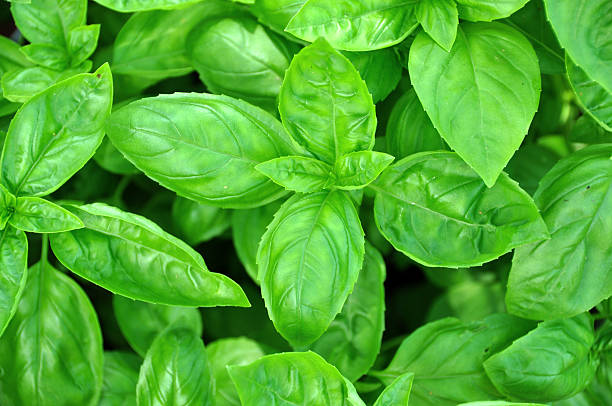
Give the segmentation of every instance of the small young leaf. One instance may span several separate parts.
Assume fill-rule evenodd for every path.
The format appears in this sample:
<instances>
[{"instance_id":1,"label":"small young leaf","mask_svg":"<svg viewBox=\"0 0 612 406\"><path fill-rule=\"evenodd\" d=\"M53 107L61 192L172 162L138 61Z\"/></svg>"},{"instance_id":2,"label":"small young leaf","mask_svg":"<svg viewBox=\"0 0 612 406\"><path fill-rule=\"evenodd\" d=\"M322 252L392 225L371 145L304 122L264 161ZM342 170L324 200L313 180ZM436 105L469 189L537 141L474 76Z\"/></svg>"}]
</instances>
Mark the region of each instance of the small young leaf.
<instances>
[{"instance_id":1,"label":"small young leaf","mask_svg":"<svg viewBox=\"0 0 612 406\"><path fill-rule=\"evenodd\" d=\"M329 165L316 159L312 158L297 156L288 156L278 158L259 164L254 168L288 190L303 193L316 192L326 188L334 182L333 168Z\"/></svg>"},{"instance_id":2,"label":"small young leaf","mask_svg":"<svg viewBox=\"0 0 612 406\"><path fill-rule=\"evenodd\" d=\"M420 0L416 8L416 15L419 22L427 34L443 48L447 51L450 51L457 35L457 28L459 23L458 16L457 5L454 0Z\"/></svg>"},{"instance_id":3,"label":"small young leaf","mask_svg":"<svg viewBox=\"0 0 612 406\"><path fill-rule=\"evenodd\" d=\"M0 338L16 311L26 283L28 248L28 243L25 233L15 229L9 226L0 231L0 268L3 272L0 272Z\"/></svg>"},{"instance_id":4,"label":"small young leaf","mask_svg":"<svg viewBox=\"0 0 612 406\"><path fill-rule=\"evenodd\" d=\"M15 211L9 222L14 227L22 231L40 233L54 233L68 231L84 227L83 223L77 216L65 209L45 199L33 197L19 197L16 201Z\"/></svg>"},{"instance_id":5,"label":"small young leaf","mask_svg":"<svg viewBox=\"0 0 612 406\"><path fill-rule=\"evenodd\" d=\"M335 164L334 171L336 179L334 184L336 188L347 190L360 189L366 186L375 180L391 163L395 158L392 156L381 152L371 151L360 151L347 154L339 158Z\"/></svg>"},{"instance_id":6,"label":"small young leaf","mask_svg":"<svg viewBox=\"0 0 612 406\"><path fill-rule=\"evenodd\" d=\"M93 25L86 25L75 28L70 31L68 39L67 49L71 59L70 63L73 68L83 63L93 53L97 46L100 30L100 24L95 24Z\"/></svg>"},{"instance_id":7,"label":"small young leaf","mask_svg":"<svg viewBox=\"0 0 612 406\"><path fill-rule=\"evenodd\" d=\"M414 378L414 373L409 372L399 376L390 384L386 387L377 399L373 406L408 406Z\"/></svg>"}]
</instances>

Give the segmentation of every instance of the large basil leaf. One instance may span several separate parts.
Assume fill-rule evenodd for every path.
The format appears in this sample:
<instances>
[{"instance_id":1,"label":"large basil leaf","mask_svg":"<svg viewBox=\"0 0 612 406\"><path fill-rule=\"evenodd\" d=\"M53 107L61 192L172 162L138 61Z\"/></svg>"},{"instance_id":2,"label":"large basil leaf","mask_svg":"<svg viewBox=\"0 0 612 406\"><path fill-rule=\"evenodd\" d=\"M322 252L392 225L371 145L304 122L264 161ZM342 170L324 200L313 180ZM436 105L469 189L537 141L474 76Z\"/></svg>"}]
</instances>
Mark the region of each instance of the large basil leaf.
<instances>
[{"instance_id":1,"label":"large basil leaf","mask_svg":"<svg viewBox=\"0 0 612 406\"><path fill-rule=\"evenodd\" d=\"M364 234L355 208L347 193L340 191L335 191L293 196L284 203L275 215L261 241L257 259L259 266L258 278L261 284L263 297L271 319L281 335L295 346L307 346L322 335L339 312L352 289L362 265L364 254Z\"/></svg>"},{"instance_id":2,"label":"large basil leaf","mask_svg":"<svg viewBox=\"0 0 612 406\"><path fill-rule=\"evenodd\" d=\"M485 370L495 386L504 396L518 400L540 402L547 402L567 398L583 390L588 384L594 375L599 362L591 351L595 339L592 318L587 314L582 314L571 319L557 320L543 322L534 330L517 340L504 350L492 356L483 363Z\"/></svg>"},{"instance_id":3,"label":"large basil leaf","mask_svg":"<svg viewBox=\"0 0 612 406\"><path fill-rule=\"evenodd\" d=\"M222 234L230 225L231 211L200 203L184 198L177 196L172 206L172 219L179 236L193 246Z\"/></svg>"},{"instance_id":4,"label":"large basil leaf","mask_svg":"<svg viewBox=\"0 0 612 406\"><path fill-rule=\"evenodd\" d=\"M461 19L471 21L491 21L497 19L504 18L509 16L524 6L529 0L455 0L458 4L459 16Z\"/></svg>"},{"instance_id":5,"label":"large basil leaf","mask_svg":"<svg viewBox=\"0 0 612 406\"><path fill-rule=\"evenodd\" d=\"M247 210L237 210L232 213L232 236L235 249L239 259L245 268L250 277L258 284L257 273L258 273L256 259L259 243L268 225L273 220L273 216L280 206L280 202L277 201L265 206Z\"/></svg>"},{"instance_id":6,"label":"large basil leaf","mask_svg":"<svg viewBox=\"0 0 612 406\"><path fill-rule=\"evenodd\" d=\"M76 282L43 261L29 269L27 283L16 313L0 341L0 368L4 371L0 383L0 404L7 405L92 406L97 404L102 384L103 353L101 333L96 314L88 298Z\"/></svg>"},{"instance_id":7,"label":"large basil leaf","mask_svg":"<svg viewBox=\"0 0 612 406\"><path fill-rule=\"evenodd\" d=\"M56 257L69 269L81 276L115 293L143 301L171 305L194 306L217 306L221 305L248 306L248 300L238 285L226 276L208 271L202 257L185 243L167 233L148 219L99 203L81 206L69 205L64 206L80 218L85 225L84 229L51 235L51 244Z\"/></svg>"},{"instance_id":8,"label":"large basil leaf","mask_svg":"<svg viewBox=\"0 0 612 406\"><path fill-rule=\"evenodd\" d=\"M132 348L144 358L147 351L156 337L168 326L181 327L192 331L197 336L202 336L202 323L201 316L198 310L194 308L171 306L136 301L117 295L113 295L113 309L117 322L122 333Z\"/></svg>"},{"instance_id":9,"label":"large basil leaf","mask_svg":"<svg viewBox=\"0 0 612 406\"><path fill-rule=\"evenodd\" d=\"M441 150L449 149L433 125L423 108L413 88L411 89L399 98L393 107L387 123L386 132L386 145L389 153L399 159L403 158L418 152Z\"/></svg>"},{"instance_id":10,"label":"large basil leaf","mask_svg":"<svg viewBox=\"0 0 612 406\"><path fill-rule=\"evenodd\" d=\"M522 141L538 108L540 88L540 74L537 57L530 43L515 29L501 23L463 23L459 25L457 38L449 54L424 33L419 33L410 49L409 70L416 93L436 128L449 145L483 178L487 186L491 187Z\"/></svg>"},{"instance_id":11,"label":"large basil leaf","mask_svg":"<svg viewBox=\"0 0 612 406\"><path fill-rule=\"evenodd\" d=\"M438 44L447 51L450 51L455 40L457 32L457 28L459 23L457 5L454 0L420 0L416 8L416 15L419 22L427 34Z\"/></svg>"},{"instance_id":12,"label":"large basil leaf","mask_svg":"<svg viewBox=\"0 0 612 406\"><path fill-rule=\"evenodd\" d=\"M97 406L136 406L136 386L138 378L139 370L142 360L137 355L126 352L104 352L103 382L100 400Z\"/></svg>"},{"instance_id":13,"label":"large basil leaf","mask_svg":"<svg viewBox=\"0 0 612 406\"><path fill-rule=\"evenodd\" d=\"M587 113L607 131L612 131L612 91L608 91L597 82L589 78L583 69L579 68L566 54L566 64L569 81L579 102L583 107Z\"/></svg>"},{"instance_id":14,"label":"large basil leaf","mask_svg":"<svg viewBox=\"0 0 612 406\"><path fill-rule=\"evenodd\" d=\"M384 325L384 297L385 263L380 253L371 245L367 242L365 252L364 263L354 288L340 312L323 335L308 348L319 354L336 367L348 379L355 381L368 371L379 353Z\"/></svg>"},{"instance_id":15,"label":"large basil leaf","mask_svg":"<svg viewBox=\"0 0 612 406\"><path fill-rule=\"evenodd\" d=\"M189 37L188 46L190 57L194 67L210 92L236 97L264 108L269 111L277 111L277 99L285 73L293 54L287 41L267 31L253 19L246 18L226 18L204 23L196 32Z\"/></svg>"},{"instance_id":16,"label":"large basil leaf","mask_svg":"<svg viewBox=\"0 0 612 406\"><path fill-rule=\"evenodd\" d=\"M372 97L374 104L384 99L397 87L402 75L402 67L398 60L396 53L391 48L368 52L342 52L355 67L365 82Z\"/></svg>"},{"instance_id":17,"label":"large basil leaf","mask_svg":"<svg viewBox=\"0 0 612 406\"><path fill-rule=\"evenodd\" d=\"M560 43L566 50L573 61L586 72L587 76L600 84L607 92L612 92L612 43L609 39L612 34L612 25L610 19L612 15L612 3L607 0L544 0L548 17Z\"/></svg>"},{"instance_id":18,"label":"large basil leaf","mask_svg":"<svg viewBox=\"0 0 612 406\"><path fill-rule=\"evenodd\" d=\"M16 200L15 210L9 222L12 226L23 231L41 233L50 233L68 231L80 228L84 226L81 220L76 216L62 207L42 198L30 197L21 197Z\"/></svg>"},{"instance_id":19,"label":"large basil leaf","mask_svg":"<svg viewBox=\"0 0 612 406\"><path fill-rule=\"evenodd\" d=\"M386 387L377 399L373 406L408 406L414 378L414 375L411 371L396 378L391 384Z\"/></svg>"},{"instance_id":20,"label":"large basil leaf","mask_svg":"<svg viewBox=\"0 0 612 406\"><path fill-rule=\"evenodd\" d=\"M454 406L458 403L479 400L495 399L501 396L489 380L482 365L483 361L506 347L533 327L533 323L505 314L496 314L477 322L464 323L454 318L447 318L428 324L418 329L404 340L387 368L383 371L372 373L388 386L399 376L408 372L415 374L411 395L410 406L430 405L435 406Z\"/></svg>"},{"instance_id":21,"label":"large basil leaf","mask_svg":"<svg viewBox=\"0 0 612 406\"><path fill-rule=\"evenodd\" d=\"M240 337L238 338L230 338L218 340L212 343L207 346L207 352L211 370L215 383L214 392L215 406L241 406L238 394L228 372L227 367L233 365L243 365L251 363L264 356L264 352L256 342L247 338Z\"/></svg>"},{"instance_id":22,"label":"large basil leaf","mask_svg":"<svg viewBox=\"0 0 612 406\"><path fill-rule=\"evenodd\" d=\"M137 406L176 406L189 405L210 406L214 404L213 392L214 384L208 363L206 351L202 340L190 330L179 328L170 328L158 336L149 349L140 370L136 391Z\"/></svg>"},{"instance_id":23,"label":"large basil leaf","mask_svg":"<svg viewBox=\"0 0 612 406\"><path fill-rule=\"evenodd\" d=\"M297 404L313 406L350 406L348 385L336 368L329 364L317 354L310 352L294 352L268 355L245 366L234 365L228 368L230 376L236 386L243 406L253 406L283 404Z\"/></svg>"},{"instance_id":24,"label":"large basil leaf","mask_svg":"<svg viewBox=\"0 0 612 406\"><path fill-rule=\"evenodd\" d=\"M324 37L336 48L351 51L368 51L387 47L399 43L409 35L418 25L415 14L415 7L419 0L362 0L358 2L350 0L339 0L332 2L325 0L308 0L291 20L287 26L286 30L297 37L307 41L313 41L320 37Z\"/></svg>"},{"instance_id":25,"label":"large basil leaf","mask_svg":"<svg viewBox=\"0 0 612 406\"><path fill-rule=\"evenodd\" d=\"M26 283L28 248L28 243L25 233L8 226L0 232L0 338L15 313L20 299Z\"/></svg>"},{"instance_id":26,"label":"large basil leaf","mask_svg":"<svg viewBox=\"0 0 612 406\"><path fill-rule=\"evenodd\" d=\"M300 51L292 60L281 89L279 101L279 110L284 125L296 141L305 147L319 159L333 165L338 158L350 152L373 149L376 124L375 108L367 87L350 61L332 48L323 38Z\"/></svg>"},{"instance_id":27,"label":"large basil leaf","mask_svg":"<svg viewBox=\"0 0 612 406\"><path fill-rule=\"evenodd\" d=\"M125 24L116 37L113 49L113 70L114 74L133 75L148 79L159 80L169 77L185 75L193 70L186 48L186 44L189 33L205 19L233 14L237 8L232 3L221 0L204 0L192 6L175 10L159 10L135 13Z\"/></svg>"},{"instance_id":28,"label":"large basil leaf","mask_svg":"<svg viewBox=\"0 0 612 406\"><path fill-rule=\"evenodd\" d=\"M250 208L270 202L288 193L254 168L257 164L283 155L295 155L297 151L291 139L276 119L262 110L242 101L228 97L203 94L176 93L135 101L114 112L109 123L108 134L112 142L135 166L157 182L183 196L197 201L222 207L241 208Z\"/></svg>"},{"instance_id":29,"label":"large basil leaf","mask_svg":"<svg viewBox=\"0 0 612 406\"><path fill-rule=\"evenodd\" d=\"M199 2L203 0L93 0L97 3L103 5L103 6L119 12L130 12L145 11L159 9L168 9L181 8L191 4Z\"/></svg>"},{"instance_id":30,"label":"large basil leaf","mask_svg":"<svg viewBox=\"0 0 612 406\"><path fill-rule=\"evenodd\" d=\"M371 187L377 192L374 210L377 224L381 232L397 249L421 264L429 266L462 267L475 266L494 259L516 247L531 242L543 240L549 237L546 227L531 197L506 175L502 174L494 186L488 189L479 176L453 152L424 152L405 158L387 169Z\"/></svg>"},{"instance_id":31,"label":"large basil leaf","mask_svg":"<svg viewBox=\"0 0 612 406\"><path fill-rule=\"evenodd\" d=\"M313 158L298 156L286 156L264 162L256 166L257 170L288 190L304 193L319 191L333 184L334 180L333 168L326 163Z\"/></svg>"},{"instance_id":32,"label":"large basil leaf","mask_svg":"<svg viewBox=\"0 0 612 406\"><path fill-rule=\"evenodd\" d=\"M101 142L104 134L104 124L110 113L112 98L112 77L107 63L92 74L81 74L61 82L36 95L20 108L11 123L6 137L2 157L1 182L16 196L41 196L51 193L63 184L89 160Z\"/></svg>"},{"instance_id":33,"label":"large basil leaf","mask_svg":"<svg viewBox=\"0 0 612 406\"><path fill-rule=\"evenodd\" d=\"M558 162L542 180L534 198L551 233L552 239L516 248L509 277L506 301L509 312L526 318L546 320L573 316L588 310L612 294L612 248L607 231L612 225L612 143L591 146L572 154Z\"/></svg>"}]
</instances>

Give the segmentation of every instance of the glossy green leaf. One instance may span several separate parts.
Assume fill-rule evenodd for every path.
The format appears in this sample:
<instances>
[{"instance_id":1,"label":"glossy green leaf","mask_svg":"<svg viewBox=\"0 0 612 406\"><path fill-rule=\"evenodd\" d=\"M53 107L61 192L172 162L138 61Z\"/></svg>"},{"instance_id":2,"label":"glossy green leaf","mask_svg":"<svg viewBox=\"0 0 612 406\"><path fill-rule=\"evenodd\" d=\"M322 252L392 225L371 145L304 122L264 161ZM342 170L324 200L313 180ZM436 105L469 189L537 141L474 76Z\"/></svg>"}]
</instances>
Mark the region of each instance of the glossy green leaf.
<instances>
[{"instance_id":1,"label":"glossy green leaf","mask_svg":"<svg viewBox=\"0 0 612 406\"><path fill-rule=\"evenodd\" d=\"M69 205L64 206L80 218L85 225L84 229L51 235L51 245L56 256L66 267L80 276L113 292L135 299L155 303L184 306L217 306L221 305L248 306L248 301L239 286L226 276L208 271L202 257L185 243L167 233L148 219L99 203L81 206Z\"/></svg>"},{"instance_id":2,"label":"glossy green leaf","mask_svg":"<svg viewBox=\"0 0 612 406\"><path fill-rule=\"evenodd\" d=\"M0 404L7 405L92 406L97 405L102 383L103 354L101 333L96 314L87 296L75 281L43 262L31 267L28 272L27 283L16 313L0 341L0 364L3 374L0 384Z\"/></svg>"},{"instance_id":3,"label":"glossy green leaf","mask_svg":"<svg viewBox=\"0 0 612 406\"><path fill-rule=\"evenodd\" d=\"M105 64L92 74L82 74L61 82L38 94L21 107L12 121L5 142L2 157L1 181L15 196L45 196L61 186L89 160L102 140L104 133L103 127L109 115L112 101L112 79L109 67Z\"/></svg>"},{"instance_id":4,"label":"glossy green leaf","mask_svg":"<svg viewBox=\"0 0 612 406\"><path fill-rule=\"evenodd\" d=\"M507 17L523 7L529 0L455 0L458 4L459 17L464 20L473 21L491 21L493 20Z\"/></svg>"},{"instance_id":5,"label":"glossy green leaf","mask_svg":"<svg viewBox=\"0 0 612 406\"><path fill-rule=\"evenodd\" d=\"M387 123L386 132L386 140L387 152L399 159L403 158L418 152L441 150L447 150L448 148L424 110L414 90L415 89L411 89L399 98L393 107Z\"/></svg>"},{"instance_id":6,"label":"glossy green leaf","mask_svg":"<svg viewBox=\"0 0 612 406\"><path fill-rule=\"evenodd\" d=\"M573 61L586 72L587 76L598 83L609 92L612 92L612 43L609 39L612 34L612 3L607 0L544 0L548 17L560 43L566 50Z\"/></svg>"},{"instance_id":7,"label":"glossy green leaf","mask_svg":"<svg viewBox=\"0 0 612 406\"><path fill-rule=\"evenodd\" d=\"M43 233L54 233L68 231L84 227L83 222L76 216L67 210L45 199L34 197L20 197L16 199L15 211L9 221L12 226L17 229L28 232Z\"/></svg>"},{"instance_id":8,"label":"glossy green leaf","mask_svg":"<svg viewBox=\"0 0 612 406\"><path fill-rule=\"evenodd\" d=\"M228 338L215 341L207 346L207 352L211 370L215 383L214 392L215 406L241 406L238 394L227 370L228 366L249 364L264 356L264 353L258 343L248 338L240 337L238 338Z\"/></svg>"},{"instance_id":9,"label":"glossy green leaf","mask_svg":"<svg viewBox=\"0 0 612 406\"><path fill-rule=\"evenodd\" d=\"M402 75L402 67L399 62L396 54L392 48L368 52L350 52L346 51L342 54L347 57L355 67L365 82L375 104L384 99L397 87Z\"/></svg>"},{"instance_id":10,"label":"glossy green leaf","mask_svg":"<svg viewBox=\"0 0 612 406\"><path fill-rule=\"evenodd\" d=\"M91 56L97 47L100 30L100 24L95 24L93 25L84 25L71 30L69 34L67 47L71 60L71 66L78 66Z\"/></svg>"},{"instance_id":11,"label":"glossy green leaf","mask_svg":"<svg viewBox=\"0 0 612 406\"><path fill-rule=\"evenodd\" d=\"M21 48L21 51L31 63L43 66L52 69L60 71L66 69L69 63L69 57L67 51L64 47L53 44L43 44L34 43L25 46Z\"/></svg>"},{"instance_id":12,"label":"glossy green leaf","mask_svg":"<svg viewBox=\"0 0 612 406\"><path fill-rule=\"evenodd\" d=\"M287 26L286 31L306 41L313 41L320 37L325 37L334 48L352 51L368 51L387 47L397 44L407 37L418 25L415 14L417 0L364 0L357 2L349 0L340 0L332 2L324 0L308 0L291 20Z\"/></svg>"},{"instance_id":13,"label":"glossy green leaf","mask_svg":"<svg viewBox=\"0 0 612 406\"><path fill-rule=\"evenodd\" d=\"M336 162L334 169L336 178L335 187L346 190L359 189L365 187L376 179L391 163L395 157L381 152L371 151L360 151L347 154L339 158Z\"/></svg>"},{"instance_id":14,"label":"glossy green leaf","mask_svg":"<svg viewBox=\"0 0 612 406\"><path fill-rule=\"evenodd\" d=\"M571 142L589 144L595 144L612 143L612 132L607 131L589 115L583 115L575 122L568 136L568 140Z\"/></svg>"},{"instance_id":15,"label":"glossy green leaf","mask_svg":"<svg viewBox=\"0 0 612 406\"><path fill-rule=\"evenodd\" d=\"M589 78L583 69L579 68L566 54L566 65L569 82L573 89L579 102L586 112L608 132L612 132L612 90L608 91L597 82Z\"/></svg>"},{"instance_id":16,"label":"glossy green leaf","mask_svg":"<svg viewBox=\"0 0 612 406\"><path fill-rule=\"evenodd\" d=\"M116 351L104 352L103 381L100 399L98 406L136 406L136 386L138 379L139 370L142 360L136 355L132 353Z\"/></svg>"},{"instance_id":17,"label":"glossy green leaf","mask_svg":"<svg viewBox=\"0 0 612 406\"><path fill-rule=\"evenodd\" d=\"M9 220L13 215L15 211L16 201L15 196L8 191L5 187L0 184L0 230L4 230Z\"/></svg>"},{"instance_id":18,"label":"glossy green leaf","mask_svg":"<svg viewBox=\"0 0 612 406\"><path fill-rule=\"evenodd\" d=\"M127 13L131 12L155 10L160 9L167 9L182 8L191 4L200 2L203 0L93 0L95 1L103 6L119 12Z\"/></svg>"},{"instance_id":19,"label":"glossy green leaf","mask_svg":"<svg viewBox=\"0 0 612 406\"><path fill-rule=\"evenodd\" d=\"M213 392L214 385L203 341L191 331L181 328L170 328L157 337L150 348L141 367L136 388L137 406L172 406L193 405L210 406L214 404Z\"/></svg>"},{"instance_id":20,"label":"glossy green leaf","mask_svg":"<svg viewBox=\"0 0 612 406\"><path fill-rule=\"evenodd\" d=\"M178 196L172 206L172 220L178 235L191 245L196 245L220 235L229 228L231 219L231 211L217 207L200 203Z\"/></svg>"},{"instance_id":21,"label":"glossy green leaf","mask_svg":"<svg viewBox=\"0 0 612 406\"><path fill-rule=\"evenodd\" d=\"M612 144L600 144L588 147L559 161L542 180L534 197L551 234L552 239L520 247L515 252L508 282L506 301L509 312L530 319L549 319L570 317L588 310L612 294L612 247L608 242L608 230L612 225Z\"/></svg>"},{"instance_id":22,"label":"glossy green leaf","mask_svg":"<svg viewBox=\"0 0 612 406\"><path fill-rule=\"evenodd\" d=\"M285 77L281 90L279 102L279 110L283 123L294 139L321 160L333 165L339 157L351 152L372 149L374 142L374 133L376 126L375 108L366 85L361 79L358 72L348 59L336 51L322 38L300 51L293 59Z\"/></svg>"},{"instance_id":23,"label":"glossy green leaf","mask_svg":"<svg viewBox=\"0 0 612 406\"><path fill-rule=\"evenodd\" d=\"M271 319L279 333L294 346L307 346L322 335L339 312L352 289L362 265L364 254L364 235L355 207L346 193L341 191L325 192L293 196L281 206L262 238L257 257L259 268L258 278L261 284L263 297Z\"/></svg>"},{"instance_id":24,"label":"glossy green leaf","mask_svg":"<svg viewBox=\"0 0 612 406\"><path fill-rule=\"evenodd\" d=\"M135 13L125 24L116 37L113 49L113 70L114 74L130 75L157 80L187 74L193 70L186 48L187 37L193 29L205 19L229 15L235 12L235 6L228 2L221 0L204 0L192 6L175 10L159 10Z\"/></svg>"},{"instance_id":25,"label":"glossy green leaf","mask_svg":"<svg viewBox=\"0 0 612 406\"><path fill-rule=\"evenodd\" d=\"M27 272L28 244L25 233L8 226L0 232L0 276L0 337L2 336L9 322L15 313L26 284Z\"/></svg>"},{"instance_id":26,"label":"glossy green leaf","mask_svg":"<svg viewBox=\"0 0 612 406\"><path fill-rule=\"evenodd\" d=\"M293 155L300 152L277 120L268 113L245 102L224 96L190 93L176 93L136 101L114 112L108 128L108 134L112 142L132 164L159 183L185 197L208 204L229 208L251 208L268 203L288 193L254 168L259 163L285 155Z\"/></svg>"},{"instance_id":27,"label":"glossy green leaf","mask_svg":"<svg viewBox=\"0 0 612 406\"><path fill-rule=\"evenodd\" d=\"M23 36L33 43L53 44L66 49L69 33L72 29L85 24L87 8L87 0L38 0L29 4L17 3L11 3L11 13L16 24Z\"/></svg>"},{"instance_id":28,"label":"glossy green leaf","mask_svg":"<svg viewBox=\"0 0 612 406\"><path fill-rule=\"evenodd\" d=\"M183 307L162 305L137 301L117 295L113 295L113 308L120 330L132 348L144 358L147 352L155 338L168 326L179 327L190 330L198 337L202 335L202 322L200 313L197 309Z\"/></svg>"},{"instance_id":29,"label":"glossy green leaf","mask_svg":"<svg viewBox=\"0 0 612 406\"><path fill-rule=\"evenodd\" d=\"M134 174L139 173L139 170L132 165L114 146L106 136L104 138L100 146L97 150L93 158L102 168L110 172L123 175Z\"/></svg>"},{"instance_id":30,"label":"glossy green leaf","mask_svg":"<svg viewBox=\"0 0 612 406\"><path fill-rule=\"evenodd\" d=\"M304 193L312 192L316 192L326 188L334 183L334 177L333 168L326 163L313 158L298 156L285 156L261 163L256 166L257 170L274 181L276 183L288 190Z\"/></svg>"},{"instance_id":31,"label":"glossy green leaf","mask_svg":"<svg viewBox=\"0 0 612 406\"><path fill-rule=\"evenodd\" d=\"M277 111L277 99L285 73L293 56L292 47L285 39L267 31L251 17L212 20L203 24L189 37L188 48L193 65L210 92L236 97L264 108L269 111Z\"/></svg>"},{"instance_id":32,"label":"glossy green leaf","mask_svg":"<svg viewBox=\"0 0 612 406\"><path fill-rule=\"evenodd\" d=\"M532 323L506 314L496 314L477 322L464 323L454 318L446 318L420 327L403 341L389 365L385 370L371 374L383 381L386 385L390 385L399 376L408 372L415 373L410 402L411 406L429 405L434 406L454 406L458 403L501 397L489 380L482 365L483 361L506 347L533 327Z\"/></svg>"},{"instance_id":33,"label":"glossy green leaf","mask_svg":"<svg viewBox=\"0 0 612 406\"><path fill-rule=\"evenodd\" d=\"M488 188L476 173L453 152L426 152L413 155L388 168L371 187L377 192L374 210L377 224L382 233L395 248L425 266L464 267L475 266L494 259L520 245L549 238L547 229L531 197L506 175L502 174L495 186Z\"/></svg>"},{"instance_id":34,"label":"glossy green leaf","mask_svg":"<svg viewBox=\"0 0 612 406\"><path fill-rule=\"evenodd\" d=\"M385 308L383 283L386 277L385 264L381 255L373 246L366 243L364 262L357 281L352 292L347 299L341 311L336 317L324 334L308 348L324 357L327 361L336 366L343 376L354 382L368 371L379 353L384 325L384 314Z\"/></svg>"},{"instance_id":35,"label":"glossy green leaf","mask_svg":"<svg viewBox=\"0 0 612 406\"><path fill-rule=\"evenodd\" d=\"M538 106L540 89L540 74L537 57L530 43L515 29L501 23L462 23L458 29L457 38L450 53L439 47L430 37L423 33L418 35L410 49L409 72L417 94L434 125L446 141L484 180L488 187L493 186L497 178L523 140Z\"/></svg>"},{"instance_id":36,"label":"glossy green leaf","mask_svg":"<svg viewBox=\"0 0 612 406\"><path fill-rule=\"evenodd\" d=\"M438 44L447 51L450 51L457 35L457 28L459 23L458 16L457 5L454 0L420 0L416 7L416 16L424 31Z\"/></svg>"},{"instance_id":37,"label":"glossy green leaf","mask_svg":"<svg viewBox=\"0 0 612 406\"><path fill-rule=\"evenodd\" d=\"M235 249L239 259L249 275L258 284L257 274L258 272L256 259L259 243L267 227L273 219L274 214L280 206L280 202L278 201L267 205L256 208L245 210L235 210L232 214L232 236Z\"/></svg>"},{"instance_id":38,"label":"glossy green leaf","mask_svg":"<svg viewBox=\"0 0 612 406\"><path fill-rule=\"evenodd\" d=\"M242 406L279 405L283 404L292 405L327 406L351 406L346 382L336 368L329 364L317 354L310 352L294 352L274 354L263 357L247 365L241 366L235 365L228 368L230 376L237 388Z\"/></svg>"},{"instance_id":39,"label":"glossy green leaf","mask_svg":"<svg viewBox=\"0 0 612 406\"><path fill-rule=\"evenodd\" d=\"M570 319L547 321L542 323L534 330L517 340L504 350L492 356L483 363L485 370L495 386L504 396L522 401L547 402L567 398L583 390L588 384L595 373L599 362L591 351L594 340L593 319L587 314L582 314Z\"/></svg>"},{"instance_id":40,"label":"glossy green leaf","mask_svg":"<svg viewBox=\"0 0 612 406\"><path fill-rule=\"evenodd\" d=\"M414 378L412 371L399 376L390 384L386 387L377 399L373 406L408 406L411 391Z\"/></svg>"}]
</instances>

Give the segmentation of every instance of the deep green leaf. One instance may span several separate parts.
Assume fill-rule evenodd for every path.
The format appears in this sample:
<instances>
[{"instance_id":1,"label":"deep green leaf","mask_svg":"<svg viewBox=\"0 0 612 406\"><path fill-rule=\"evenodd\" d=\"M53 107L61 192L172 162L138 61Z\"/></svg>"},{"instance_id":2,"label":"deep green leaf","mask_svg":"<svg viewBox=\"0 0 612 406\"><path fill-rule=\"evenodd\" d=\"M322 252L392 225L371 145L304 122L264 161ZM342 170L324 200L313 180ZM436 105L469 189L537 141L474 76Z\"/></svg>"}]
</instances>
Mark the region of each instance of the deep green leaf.
<instances>
[{"instance_id":1,"label":"deep green leaf","mask_svg":"<svg viewBox=\"0 0 612 406\"><path fill-rule=\"evenodd\" d=\"M589 144L597 144L612 143L612 132L608 132L589 115L583 115L575 122L568 136L568 140L571 142Z\"/></svg>"},{"instance_id":2,"label":"deep green leaf","mask_svg":"<svg viewBox=\"0 0 612 406\"><path fill-rule=\"evenodd\" d=\"M97 406L136 406L136 386L138 378L139 370L142 360L136 355L132 353L116 351L104 353L103 379L102 390L100 400Z\"/></svg>"},{"instance_id":3,"label":"deep green leaf","mask_svg":"<svg viewBox=\"0 0 612 406\"><path fill-rule=\"evenodd\" d=\"M220 235L229 228L231 219L231 211L214 206L196 202L192 200L177 196L172 206L172 220L179 237L181 237L191 245L196 245Z\"/></svg>"},{"instance_id":4,"label":"deep green leaf","mask_svg":"<svg viewBox=\"0 0 612 406\"><path fill-rule=\"evenodd\" d=\"M27 239L25 233L8 226L0 232L0 338L2 335L16 311L26 283L27 273L28 245Z\"/></svg>"},{"instance_id":5,"label":"deep green leaf","mask_svg":"<svg viewBox=\"0 0 612 406\"><path fill-rule=\"evenodd\" d=\"M256 166L257 170L271 179L276 183L288 190L304 193L316 192L326 188L334 183L334 177L333 168L326 163L313 158L298 156L285 156L261 163Z\"/></svg>"},{"instance_id":6,"label":"deep green leaf","mask_svg":"<svg viewBox=\"0 0 612 406\"><path fill-rule=\"evenodd\" d=\"M391 163L395 157L381 152L371 151L358 151L340 157L336 162L334 169L335 177L335 187L346 190L360 189L366 186L375 180Z\"/></svg>"},{"instance_id":7,"label":"deep green leaf","mask_svg":"<svg viewBox=\"0 0 612 406\"><path fill-rule=\"evenodd\" d=\"M68 231L84 227L83 222L76 216L67 210L45 199L34 197L20 197L16 199L15 211L9 221L12 226L22 231L40 233L52 233Z\"/></svg>"},{"instance_id":8,"label":"deep green leaf","mask_svg":"<svg viewBox=\"0 0 612 406\"><path fill-rule=\"evenodd\" d=\"M536 144L524 144L514 155L506 167L505 170L511 178L517 181L521 187L532 196L536 191L539 183L542 178L555 164L561 157L550 148ZM612 142L612 134L608 139Z\"/></svg>"}]
</instances>

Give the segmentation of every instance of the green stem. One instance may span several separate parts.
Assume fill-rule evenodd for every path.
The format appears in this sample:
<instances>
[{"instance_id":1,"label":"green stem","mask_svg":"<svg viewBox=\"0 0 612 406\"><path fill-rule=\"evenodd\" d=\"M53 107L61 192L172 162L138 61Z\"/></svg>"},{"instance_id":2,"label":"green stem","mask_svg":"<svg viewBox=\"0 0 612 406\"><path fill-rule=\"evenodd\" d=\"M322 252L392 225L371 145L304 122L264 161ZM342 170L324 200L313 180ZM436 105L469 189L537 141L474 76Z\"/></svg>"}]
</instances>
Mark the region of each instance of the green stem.
<instances>
[{"instance_id":1,"label":"green stem","mask_svg":"<svg viewBox=\"0 0 612 406\"><path fill-rule=\"evenodd\" d=\"M120 206L124 203L122 197L125 190L130 183L131 181L132 176L131 175L127 175L122 177L118 184L112 197L113 204Z\"/></svg>"},{"instance_id":2,"label":"green stem","mask_svg":"<svg viewBox=\"0 0 612 406\"><path fill-rule=\"evenodd\" d=\"M49 246L48 238L48 234L44 233L43 232L42 237L41 257L40 262L41 264L46 263L44 264L48 263L48 244Z\"/></svg>"}]
</instances>

